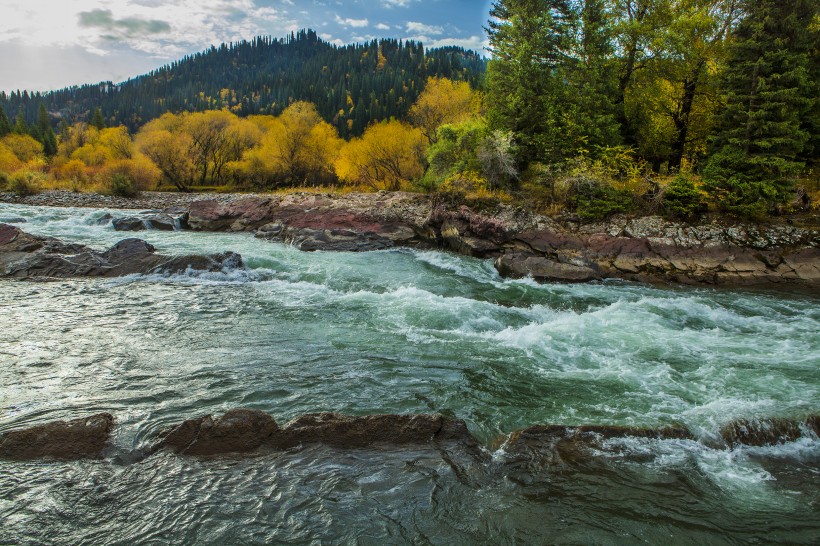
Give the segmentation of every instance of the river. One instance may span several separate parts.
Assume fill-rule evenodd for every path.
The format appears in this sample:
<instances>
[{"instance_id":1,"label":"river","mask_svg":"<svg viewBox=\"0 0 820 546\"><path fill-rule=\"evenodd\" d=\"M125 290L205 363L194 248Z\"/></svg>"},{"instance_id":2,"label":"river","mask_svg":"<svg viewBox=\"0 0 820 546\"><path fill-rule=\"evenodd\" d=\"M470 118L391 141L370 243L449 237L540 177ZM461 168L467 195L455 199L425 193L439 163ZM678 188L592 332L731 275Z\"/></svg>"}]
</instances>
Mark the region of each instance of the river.
<instances>
[{"instance_id":1,"label":"river","mask_svg":"<svg viewBox=\"0 0 820 546\"><path fill-rule=\"evenodd\" d=\"M405 249L358 254L308 253L241 234L148 231L137 234L167 254L239 251L248 268L221 273L29 282L0 281L0 431L106 411L118 418L110 456L101 461L0 463L0 544L195 544L336 543L353 544L727 543L784 542L815 544L820 540L820 441L811 435L780 446L725 448L720 440L719 429L736 418L804 418L820 409L820 299L804 294L647 286L623 282L568 285L501 279L490 262L438 252ZM301 414L324 411L352 414L438 412L463 419L497 462L502 435L534 424L685 425L696 435L694 440L619 439L588 461L541 474L525 483L505 476L502 464L486 479L464 480L435 454L420 448L340 451L318 446L267 455L197 459L162 453L134 463L124 454L155 441L161 431L188 418L238 407L261 409L283 423ZM23 230L104 249L127 236L97 222L104 210L45 208L0 204L0 219L24 218Z\"/></svg>"}]
</instances>

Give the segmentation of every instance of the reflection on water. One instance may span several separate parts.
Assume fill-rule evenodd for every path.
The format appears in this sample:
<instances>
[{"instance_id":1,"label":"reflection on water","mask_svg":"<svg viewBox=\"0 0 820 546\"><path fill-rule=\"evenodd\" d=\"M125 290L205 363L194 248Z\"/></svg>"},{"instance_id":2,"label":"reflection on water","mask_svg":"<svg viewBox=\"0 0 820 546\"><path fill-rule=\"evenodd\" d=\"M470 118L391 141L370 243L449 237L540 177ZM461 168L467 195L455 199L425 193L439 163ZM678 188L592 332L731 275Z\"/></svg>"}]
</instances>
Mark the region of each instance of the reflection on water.
<instances>
[{"instance_id":1,"label":"reflection on water","mask_svg":"<svg viewBox=\"0 0 820 546\"><path fill-rule=\"evenodd\" d=\"M808 296L694 289L661 289L620 282L583 285L544 285L498 278L490 263L442 253L401 250L364 254L304 253L246 235L144 232L140 234L164 253L238 251L245 257L248 270L204 275L0 284L0 430L107 410L119 419L110 458L103 462L0 464L0 543L259 543L282 542L404 543L659 542L815 542L818 532L820 442L812 437L775 448L715 449L720 428L736 417L803 417L820 406L820 306ZM240 459L191 460L162 454L133 465L118 464L116 454L151 443L161 430L186 418L238 407L268 410L281 423L304 412L335 411L349 414L439 412L465 419L475 436L491 447L503 433L537 423L661 426L681 422L696 434L698 441L622 440L570 466L543 467L523 481L510 479L499 452L493 464L464 479L432 451L342 452L319 448ZM24 229L105 248L124 236L95 222L105 211L0 205L0 216L26 217Z\"/></svg>"}]
</instances>

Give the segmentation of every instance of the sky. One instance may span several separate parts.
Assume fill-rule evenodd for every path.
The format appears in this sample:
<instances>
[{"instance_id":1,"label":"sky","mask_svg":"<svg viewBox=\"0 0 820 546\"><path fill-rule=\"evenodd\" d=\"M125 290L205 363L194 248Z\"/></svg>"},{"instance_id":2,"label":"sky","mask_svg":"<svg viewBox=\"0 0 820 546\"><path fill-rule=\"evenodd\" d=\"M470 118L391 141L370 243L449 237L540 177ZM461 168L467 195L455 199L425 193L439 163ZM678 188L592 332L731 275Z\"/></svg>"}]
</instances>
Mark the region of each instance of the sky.
<instances>
[{"instance_id":1,"label":"sky","mask_svg":"<svg viewBox=\"0 0 820 546\"><path fill-rule=\"evenodd\" d=\"M429 47L456 45L482 52L487 43L483 27L488 17L491 0L0 0L0 91L20 90L45 91L75 85L105 81L119 82L144 73L188 54L203 50L213 45L266 35L280 37L303 28L313 28L326 40L340 45L383 37L419 40Z\"/></svg>"}]
</instances>

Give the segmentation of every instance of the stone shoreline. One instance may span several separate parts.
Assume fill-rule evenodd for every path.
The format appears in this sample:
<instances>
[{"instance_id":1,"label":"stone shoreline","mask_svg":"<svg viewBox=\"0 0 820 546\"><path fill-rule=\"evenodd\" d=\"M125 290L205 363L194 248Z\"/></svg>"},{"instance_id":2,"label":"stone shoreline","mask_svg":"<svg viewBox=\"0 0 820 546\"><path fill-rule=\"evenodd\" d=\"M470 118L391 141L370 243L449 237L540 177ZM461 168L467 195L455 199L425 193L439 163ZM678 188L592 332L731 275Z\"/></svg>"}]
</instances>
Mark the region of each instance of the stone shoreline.
<instances>
[{"instance_id":1,"label":"stone shoreline","mask_svg":"<svg viewBox=\"0 0 820 546\"><path fill-rule=\"evenodd\" d=\"M185 211L186 226L198 231L254 232L260 238L292 244L305 251L369 251L400 247L442 249L473 257L493 259L500 274L511 277L532 277L538 281L583 282L612 278L653 283L675 283L699 285L794 287L813 289L820 285L820 230L783 225L734 224L712 219L691 225L654 216L632 218L621 215L593 225L574 222L569 218L555 219L509 205L497 205L479 210L460 203L444 202L434 196L397 192L337 195L305 193L263 195L257 194L177 194L146 192L134 199L65 192L47 192L22 198L0 193L0 201L46 206L77 206L157 210L171 207ZM142 222L138 218L120 224L151 227L150 221Z\"/></svg>"}]
</instances>

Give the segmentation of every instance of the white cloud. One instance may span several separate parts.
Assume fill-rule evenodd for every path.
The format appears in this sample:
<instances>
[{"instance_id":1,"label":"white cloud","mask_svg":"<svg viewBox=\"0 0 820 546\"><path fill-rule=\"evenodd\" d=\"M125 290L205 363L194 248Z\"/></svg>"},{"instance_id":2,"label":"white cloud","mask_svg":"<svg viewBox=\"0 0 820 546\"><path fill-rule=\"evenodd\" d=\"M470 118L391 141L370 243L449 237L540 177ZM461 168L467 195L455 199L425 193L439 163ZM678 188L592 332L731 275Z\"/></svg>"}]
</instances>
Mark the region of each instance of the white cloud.
<instances>
[{"instance_id":1,"label":"white cloud","mask_svg":"<svg viewBox=\"0 0 820 546\"><path fill-rule=\"evenodd\" d=\"M375 28L378 30L390 30L391 28L391 26L387 24L383 23L379 23L375 25Z\"/></svg>"},{"instance_id":2,"label":"white cloud","mask_svg":"<svg viewBox=\"0 0 820 546\"><path fill-rule=\"evenodd\" d=\"M405 28L407 32L418 33L423 34L438 35L443 34L444 30L443 27L439 26L428 25L420 22L411 21L406 23L406 27Z\"/></svg>"},{"instance_id":3,"label":"white cloud","mask_svg":"<svg viewBox=\"0 0 820 546\"><path fill-rule=\"evenodd\" d=\"M413 2L418 0L384 0L385 7L407 7Z\"/></svg>"},{"instance_id":4,"label":"white cloud","mask_svg":"<svg viewBox=\"0 0 820 546\"><path fill-rule=\"evenodd\" d=\"M489 47L489 42L485 37L479 36L472 36L468 38L447 38L437 39L430 42L425 42L425 46L434 48L450 46L456 46L475 51L479 53L486 53L485 49Z\"/></svg>"},{"instance_id":5,"label":"white cloud","mask_svg":"<svg viewBox=\"0 0 820 546\"><path fill-rule=\"evenodd\" d=\"M363 19L342 18L336 15L335 19L337 24L347 27L361 28L369 26L369 21L367 18Z\"/></svg>"}]
</instances>

